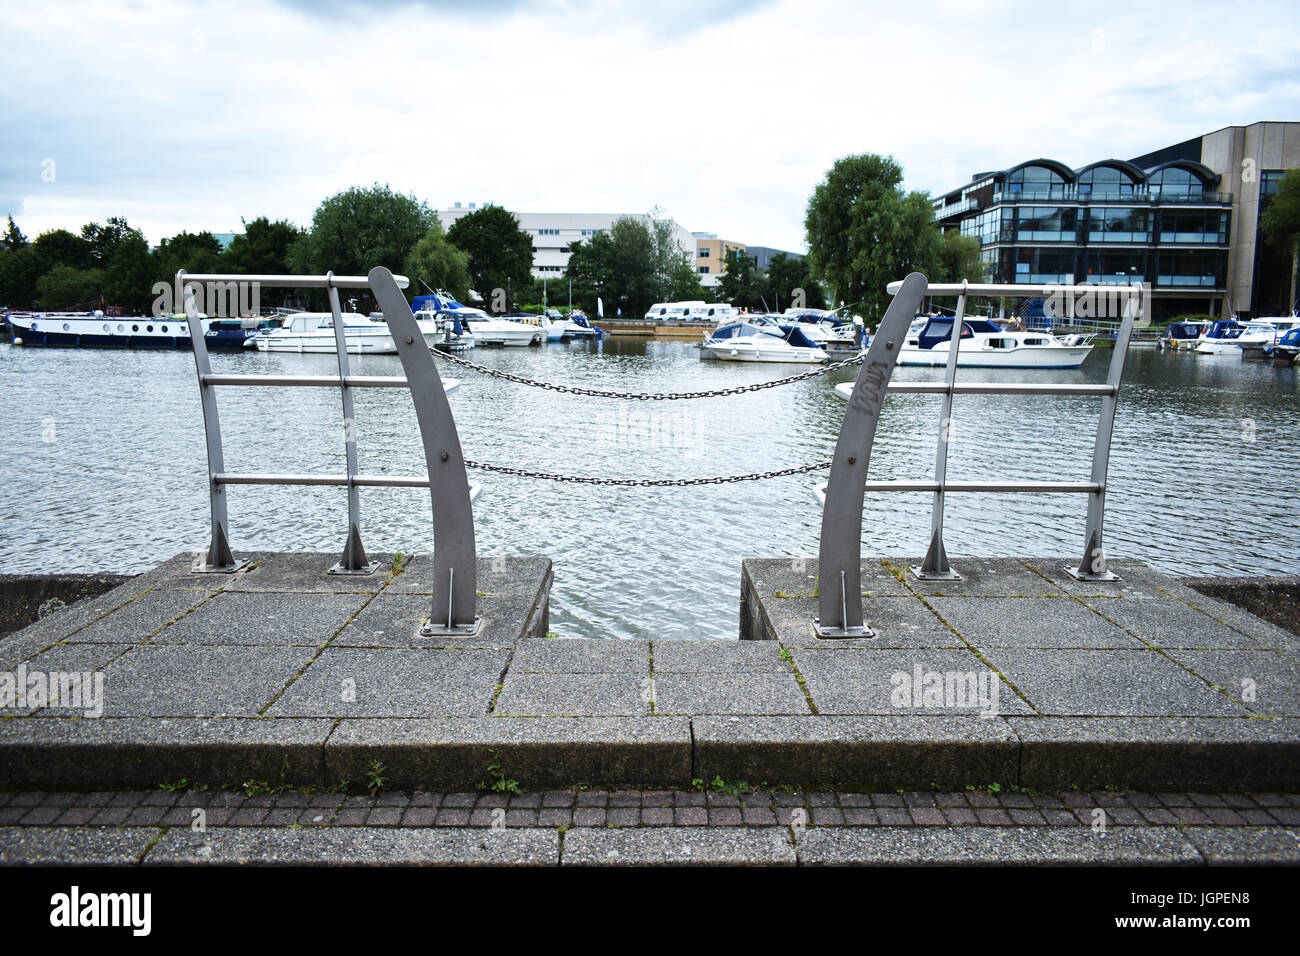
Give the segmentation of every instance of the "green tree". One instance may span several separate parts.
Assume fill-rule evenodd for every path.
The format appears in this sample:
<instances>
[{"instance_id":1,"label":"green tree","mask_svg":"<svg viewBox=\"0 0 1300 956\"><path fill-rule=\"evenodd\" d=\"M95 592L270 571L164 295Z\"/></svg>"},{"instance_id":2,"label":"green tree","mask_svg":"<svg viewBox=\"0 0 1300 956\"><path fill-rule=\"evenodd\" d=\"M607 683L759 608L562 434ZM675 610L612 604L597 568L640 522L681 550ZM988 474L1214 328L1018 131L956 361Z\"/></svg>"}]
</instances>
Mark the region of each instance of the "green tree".
<instances>
[{"instance_id":1,"label":"green tree","mask_svg":"<svg viewBox=\"0 0 1300 956\"><path fill-rule=\"evenodd\" d=\"M663 278L657 270L656 242L649 228L637 219L625 217L615 221L608 230L597 233L584 242L574 244L565 276L573 281L574 301L588 311L593 310L597 296L603 300L607 316L621 310L624 316L640 318L660 294Z\"/></svg>"},{"instance_id":2,"label":"green tree","mask_svg":"<svg viewBox=\"0 0 1300 956\"><path fill-rule=\"evenodd\" d=\"M26 238L18 228L10 215L5 235L0 240L0 306L18 309L29 309L34 307L37 294L37 282L41 275L36 258Z\"/></svg>"},{"instance_id":3,"label":"green tree","mask_svg":"<svg viewBox=\"0 0 1300 956\"><path fill-rule=\"evenodd\" d=\"M671 221L665 218L661 209L655 207L649 214L650 224L649 231L653 244L653 273L655 288L652 301L684 301L699 300L704 297L704 290L694 263L694 257L674 238Z\"/></svg>"},{"instance_id":4,"label":"green tree","mask_svg":"<svg viewBox=\"0 0 1300 956\"><path fill-rule=\"evenodd\" d=\"M757 269L757 259L735 249L728 253L725 260L725 268L719 280L719 290L722 300L735 306L756 310L768 310L773 308L773 300L766 275Z\"/></svg>"},{"instance_id":5,"label":"green tree","mask_svg":"<svg viewBox=\"0 0 1300 956\"><path fill-rule=\"evenodd\" d=\"M7 227L4 235L0 240L0 248L7 250L20 249L28 247L28 242L26 238L18 228L11 215L8 218Z\"/></svg>"},{"instance_id":6,"label":"green tree","mask_svg":"<svg viewBox=\"0 0 1300 956\"><path fill-rule=\"evenodd\" d=\"M30 248L34 255L39 275L43 276L57 265L64 265L77 269L91 269L95 263L91 244L86 240L66 230L59 229L43 233L34 240Z\"/></svg>"},{"instance_id":7,"label":"green tree","mask_svg":"<svg viewBox=\"0 0 1300 956\"><path fill-rule=\"evenodd\" d=\"M882 315L890 300L885 286L914 270L932 274L940 264L941 239L927 194L915 192L907 193L901 188L903 170L892 157L864 154L838 159L810 197L805 223L812 277L828 281L835 302L861 304L866 314Z\"/></svg>"},{"instance_id":8,"label":"green tree","mask_svg":"<svg viewBox=\"0 0 1300 956\"><path fill-rule=\"evenodd\" d=\"M1266 239L1289 253L1292 262L1290 300L1294 309L1297 298L1297 274L1300 270L1300 169L1289 169L1282 177L1276 192L1267 199L1260 220L1262 230Z\"/></svg>"},{"instance_id":9,"label":"green tree","mask_svg":"<svg viewBox=\"0 0 1300 956\"><path fill-rule=\"evenodd\" d=\"M153 251L153 281L173 283L177 271L183 268L190 273L220 273L223 267L221 244L210 231L194 233L183 232L163 240Z\"/></svg>"},{"instance_id":10,"label":"green tree","mask_svg":"<svg viewBox=\"0 0 1300 956\"><path fill-rule=\"evenodd\" d=\"M772 294L771 299L774 309L795 306L812 309L825 309L827 305L824 291L818 282L812 278L810 266L806 257L776 253L769 260L767 272L767 284Z\"/></svg>"},{"instance_id":11,"label":"green tree","mask_svg":"<svg viewBox=\"0 0 1300 956\"><path fill-rule=\"evenodd\" d=\"M409 277L410 285L407 290L408 297L424 292L424 286L436 290L445 290L459 300L465 300L471 281L468 254L451 243L440 222L435 218L429 230L415 245L405 260L402 271Z\"/></svg>"},{"instance_id":12,"label":"green tree","mask_svg":"<svg viewBox=\"0 0 1300 956\"><path fill-rule=\"evenodd\" d=\"M366 275L374 266L384 266L398 273L415 245L428 234L437 218L430 206L412 196L395 193L386 185L375 184L367 188L353 187L326 199L315 210L309 232L293 243L288 255L293 271L318 274L332 270L340 274Z\"/></svg>"},{"instance_id":13,"label":"green tree","mask_svg":"<svg viewBox=\"0 0 1300 956\"><path fill-rule=\"evenodd\" d=\"M942 244L940 250L940 265L935 276L930 277L932 281L946 283L958 283L965 280L975 283L984 282L987 267L981 258L981 247L979 241L971 237L962 235L958 229L952 229L942 233Z\"/></svg>"},{"instance_id":14,"label":"green tree","mask_svg":"<svg viewBox=\"0 0 1300 956\"><path fill-rule=\"evenodd\" d=\"M506 311L512 307L513 300L530 288L533 251L532 240L529 234L520 229L517 218L502 207L487 205L456 220L446 232L447 239L466 254L470 279L469 284L490 307L493 303L495 289L507 290Z\"/></svg>"},{"instance_id":15,"label":"green tree","mask_svg":"<svg viewBox=\"0 0 1300 956\"><path fill-rule=\"evenodd\" d=\"M81 238L88 243L91 257L97 267L103 267L108 263L121 243L141 234L130 226L124 217L110 217L104 225L89 222L81 229Z\"/></svg>"},{"instance_id":16,"label":"green tree","mask_svg":"<svg viewBox=\"0 0 1300 956\"><path fill-rule=\"evenodd\" d=\"M155 278L156 263L142 234L136 230L132 230L118 241L103 267L103 294L107 304L124 306L137 314L144 314L149 310L152 300L152 289Z\"/></svg>"},{"instance_id":17,"label":"green tree","mask_svg":"<svg viewBox=\"0 0 1300 956\"><path fill-rule=\"evenodd\" d=\"M273 222L263 215L248 223L241 218L244 227L244 233L233 238L223 255L225 271L242 274L261 275L290 274L289 251L293 244L304 232L289 222L281 220Z\"/></svg>"},{"instance_id":18,"label":"green tree","mask_svg":"<svg viewBox=\"0 0 1300 956\"><path fill-rule=\"evenodd\" d=\"M37 281L38 307L45 310L92 310L100 307L104 273L98 269L81 269L61 263L54 266Z\"/></svg>"}]
</instances>

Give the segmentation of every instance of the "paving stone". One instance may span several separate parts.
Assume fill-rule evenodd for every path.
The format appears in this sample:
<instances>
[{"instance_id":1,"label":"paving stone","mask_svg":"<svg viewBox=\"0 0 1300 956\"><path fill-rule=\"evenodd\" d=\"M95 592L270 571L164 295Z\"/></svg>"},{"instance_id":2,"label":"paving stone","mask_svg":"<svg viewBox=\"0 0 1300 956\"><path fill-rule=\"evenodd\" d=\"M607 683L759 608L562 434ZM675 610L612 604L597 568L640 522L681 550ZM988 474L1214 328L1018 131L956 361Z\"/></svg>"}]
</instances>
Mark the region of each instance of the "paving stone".
<instances>
[{"instance_id":1,"label":"paving stone","mask_svg":"<svg viewBox=\"0 0 1300 956\"><path fill-rule=\"evenodd\" d=\"M784 674L747 673L733 675L720 673L700 674L656 673L654 684L656 714L811 714L808 703L793 673L787 670Z\"/></svg>"},{"instance_id":2,"label":"paving stone","mask_svg":"<svg viewBox=\"0 0 1300 956\"><path fill-rule=\"evenodd\" d=\"M1243 651L1221 650L1210 651L1170 650L1169 655L1213 685L1223 687L1225 692L1251 710L1258 713L1276 716L1300 716L1300 665L1272 651Z\"/></svg>"},{"instance_id":3,"label":"paving stone","mask_svg":"<svg viewBox=\"0 0 1300 956\"><path fill-rule=\"evenodd\" d=\"M133 645L113 644L68 644L55 646L10 669L15 683L14 697L0 696L0 714L21 716L39 713L43 716L72 716L99 717L103 711L103 667L115 658L129 650ZM37 687L33 687L32 680L40 681ZM20 684L23 691L20 697L17 692Z\"/></svg>"},{"instance_id":4,"label":"paving stone","mask_svg":"<svg viewBox=\"0 0 1300 956\"><path fill-rule=\"evenodd\" d=\"M161 718L105 718L94 720L67 718L30 718L19 720L0 720L0 765L5 766L5 782L14 786L82 787L91 786L157 786L162 782L187 778L191 783L238 784L248 780L281 780L297 786L322 784L322 748L333 724L324 720L301 720ZM122 794L121 798L133 805L146 795Z\"/></svg>"},{"instance_id":5,"label":"paving stone","mask_svg":"<svg viewBox=\"0 0 1300 956\"><path fill-rule=\"evenodd\" d=\"M1089 602L1090 606L1120 626L1157 647L1164 648L1213 648L1260 649L1261 645L1239 632L1216 621L1208 615L1180 601L1171 599L1160 601L1135 601Z\"/></svg>"},{"instance_id":6,"label":"paving stone","mask_svg":"<svg viewBox=\"0 0 1300 956\"><path fill-rule=\"evenodd\" d=\"M1146 645L1083 604L1063 595L1019 600L988 598L935 597L929 600L934 610L967 641L980 649L996 647L1075 648L1116 648L1143 649Z\"/></svg>"},{"instance_id":7,"label":"paving stone","mask_svg":"<svg viewBox=\"0 0 1300 956\"><path fill-rule=\"evenodd\" d=\"M1235 865L1300 865L1300 833L1295 828L1273 827L1203 827L1184 830L1185 838L1196 847L1210 866Z\"/></svg>"},{"instance_id":8,"label":"paving stone","mask_svg":"<svg viewBox=\"0 0 1300 956\"><path fill-rule=\"evenodd\" d=\"M385 647L429 647L432 639L419 636L419 631L429 619L431 608L430 596L409 594L393 594L386 591L372 597L356 617L348 623L332 642L334 646ZM477 646L477 641L471 641L469 646Z\"/></svg>"},{"instance_id":9,"label":"paving stone","mask_svg":"<svg viewBox=\"0 0 1300 956\"><path fill-rule=\"evenodd\" d=\"M227 592L284 592L337 593L376 592L388 582L390 555L368 554L369 559L382 562L379 568L371 575L331 575L327 571L338 562L340 556L338 552L290 553L279 552L253 555L254 564L251 568L230 577L226 587Z\"/></svg>"},{"instance_id":10,"label":"paving stone","mask_svg":"<svg viewBox=\"0 0 1300 956\"><path fill-rule=\"evenodd\" d=\"M986 664L968 649L867 650L839 648L835 649L797 649L794 653L796 665L806 681L806 688L819 713L830 715L862 714L889 715L945 715L987 712L991 714L1033 713L1032 709L992 673ZM949 705L924 706L924 690L933 680L939 699Z\"/></svg>"},{"instance_id":11,"label":"paving stone","mask_svg":"<svg viewBox=\"0 0 1300 956\"><path fill-rule=\"evenodd\" d=\"M1244 709L1156 651L992 648L985 653L992 664L1043 714L1057 716L1083 715L1100 716L1193 716L1244 715Z\"/></svg>"},{"instance_id":12,"label":"paving stone","mask_svg":"<svg viewBox=\"0 0 1300 956\"><path fill-rule=\"evenodd\" d=\"M638 678L649 676L650 649L648 641L598 640L577 638L519 642L510 665L511 673L580 674L617 674L634 675Z\"/></svg>"},{"instance_id":13,"label":"paving stone","mask_svg":"<svg viewBox=\"0 0 1300 956\"><path fill-rule=\"evenodd\" d=\"M113 827L0 827L0 865L72 865L79 866L102 865L132 865L138 862L159 831L151 827L121 829Z\"/></svg>"},{"instance_id":14,"label":"paving stone","mask_svg":"<svg viewBox=\"0 0 1300 956\"><path fill-rule=\"evenodd\" d=\"M126 644L149 640L153 634L205 602L211 595L205 591L152 590L68 636L69 640L79 643L96 642Z\"/></svg>"},{"instance_id":15,"label":"paving stone","mask_svg":"<svg viewBox=\"0 0 1300 956\"><path fill-rule=\"evenodd\" d=\"M1190 595L1196 593L1169 576L1159 573L1144 563L1130 559L1107 559L1107 568L1122 579L1116 582L1078 581L1066 573L1065 567L1077 567L1079 561L1076 557L1072 559L1062 558L1034 558L1025 560L1026 566L1045 576L1058 589L1073 596L1138 600L1168 600L1171 592L1178 595Z\"/></svg>"},{"instance_id":16,"label":"paving stone","mask_svg":"<svg viewBox=\"0 0 1300 956\"><path fill-rule=\"evenodd\" d=\"M528 829L486 828L467 830L428 828L270 828L262 829L229 828L197 833L186 830L169 830L145 857L145 865L394 865L555 865L559 859L559 833L552 829Z\"/></svg>"},{"instance_id":17,"label":"paving stone","mask_svg":"<svg viewBox=\"0 0 1300 956\"><path fill-rule=\"evenodd\" d=\"M1130 787L1183 789L1260 788L1291 786L1300 778L1300 722L1293 718L1270 719L1196 718L1008 718L1007 723L1023 742L1020 758L1020 785L1044 790L1072 785L1085 786L1125 785Z\"/></svg>"},{"instance_id":18,"label":"paving stone","mask_svg":"<svg viewBox=\"0 0 1300 956\"><path fill-rule=\"evenodd\" d=\"M508 716L633 716L650 714L650 687L648 675L643 679L628 673L544 674L520 673L511 668L493 713Z\"/></svg>"},{"instance_id":19,"label":"paving stone","mask_svg":"<svg viewBox=\"0 0 1300 956\"><path fill-rule=\"evenodd\" d=\"M391 788L473 788L486 781L488 764L499 761L507 774L528 789L557 789L581 781L588 784L645 785L684 784L691 779L691 723L684 718L519 718L495 717L472 719L455 718L423 720L343 720L325 745L325 779L362 780L372 760L383 759ZM553 807L552 794L547 793L542 803ZM562 797L572 806L572 793Z\"/></svg>"},{"instance_id":20,"label":"paving stone","mask_svg":"<svg viewBox=\"0 0 1300 956\"><path fill-rule=\"evenodd\" d=\"M482 595L511 595L532 598L542 588L548 589L553 573L551 560L544 557L512 556L488 556L479 554L476 561L476 590ZM418 554L411 558L403 573L392 578L385 587L385 594L433 594L433 560L430 554Z\"/></svg>"},{"instance_id":21,"label":"paving stone","mask_svg":"<svg viewBox=\"0 0 1300 956\"><path fill-rule=\"evenodd\" d=\"M917 579L909 569L922 564L922 559L893 557L888 559L895 567L909 567L906 577L908 587L916 593L924 595L946 596L1004 597L1060 595L1060 589L1017 559L966 557L957 558L950 555L951 566L961 575L961 581L925 581Z\"/></svg>"},{"instance_id":22,"label":"paving stone","mask_svg":"<svg viewBox=\"0 0 1300 956\"><path fill-rule=\"evenodd\" d=\"M1202 860L1196 849L1173 828L1113 828L1101 836L1086 828L1020 827L1004 826L966 828L896 827L809 829L799 841L798 854L801 865L876 865L880 866L1057 864L1062 865L1199 865Z\"/></svg>"},{"instance_id":23,"label":"paving stone","mask_svg":"<svg viewBox=\"0 0 1300 956\"><path fill-rule=\"evenodd\" d=\"M81 601L45 617L15 632L0 637L0 667L8 668L49 645L68 638L76 632L113 611L134 600L149 590L149 586L136 578L117 588L89 600Z\"/></svg>"},{"instance_id":24,"label":"paving stone","mask_svg":"<svg viewBox=\"0 0 1300 956\"><path fill-rule=\"evenodd\" d=\"M984 719L975 716L821 717L699 717L692 721L695 745L694 776L709 780L718 774L725 780L767 780L784 784L811 781L848 786L922 786L939 785L964 786L970 781L1015 780L1018 773L1020 743L1002 718ZM780 805L784 797L778 792L773 800Z\"/></svg>"},{"instance_id":25,"label":"paving stone","mask_svg":"<svg viewBox=\"0 0 1300 956\"><path fill-rule=\"evenodd\" d=\"M334 636L352 616L356 614L371 597L367 594L311 594L236 592L226 592L220 594L155 635L154 642L183 644L322 645Z\"/></svg>"},{"instance_id":26,"label":"paving stone","mask_svg":"<svg viewBox=\"0 0 1300 956\"><path fill-rule=\"evenodd\" d=\"M965 647L960 638L950 629L917 597L909 596L862 597L861 601L865 620L874 632L875 637L854 639L821 639L815 635L812 622L819 614L819 599L769 599L762 608L777 641L788 647L845 648L930 648Z\"/></svg>"},{"instance_id":27,"label":"paving stone","mask_svg":"<svg viewBox=\"0 0 1300 956\"><path fill-rule=\"evenodd\" d=\"M327 647L298 680L268 710L272 716L396 717L468 716L486 715L496 683L505 666L507 652L500 650L345 648Z\"/></svg>"},{"instance_id":28,"label":"paving stone","mask_svg":"<svg viewBox=\"0 0 1300 956\"><path fill-rule=\"evenodd\" d=\"M781 647L775 641L700 641L672 640L654 642L654 668L656 675L672 673L689 674L755 674L784 675L790 672L789 665L779 657Z\"/></svg>"},{"instance_id":29,"label":"paving stone","mask_svg":"<svg viewBox=\"0 0 1300 956\"><path fill-rule=\"evenodd\" d=\"M812 598L818 585L819 562L815 554L782 559L752 558L742 560L742 578L758 596L766 599L785 594L793 598ZM911 596L909 589L890 572L879 558L868 558L861 561L860 574L863 592L876 596Z\"/></svg>"},{"instance_id":30,"label":"paving stone","mask_svg":"<svg viewBox=\"0 0 1300 956\"><path fill-rule=\"evenodd\" d=\"M314 649L299 647L190 646L139 646L104 667L105 714L109 716L180 717L256 716L311 659Z\"/></svg>"},{"instance_id":31,"label":"paving stone","mask_svg":"<svg viewBox=\"0 0 1300 956\"><path fill-rule=\"evenodd\" d=\"M565 833L562 860L564 865L624 866L685 865L795 865L795 852L787 831L782 827L728 828L721 831L695 827L662 827L619 830L576 828Z\"/></svg>"}]
</instances>

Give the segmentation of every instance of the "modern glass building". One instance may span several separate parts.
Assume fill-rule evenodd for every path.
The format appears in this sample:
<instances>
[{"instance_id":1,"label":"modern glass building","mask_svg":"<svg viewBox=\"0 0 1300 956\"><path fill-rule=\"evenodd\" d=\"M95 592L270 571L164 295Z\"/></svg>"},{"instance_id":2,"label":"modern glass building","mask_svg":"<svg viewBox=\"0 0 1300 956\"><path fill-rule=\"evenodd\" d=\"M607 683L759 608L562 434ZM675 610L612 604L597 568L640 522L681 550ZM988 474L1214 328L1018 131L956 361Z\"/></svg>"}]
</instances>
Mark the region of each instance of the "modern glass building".
<instances>
[{"instance_id":1,"label":"modern glass building","mask_svg":"<svg viewBox=\"0 0 1300 956\"><path fill-rule=\"evenodd\" d=\"M1232 127L1131 160L1109 159L1076 169L1052 159L1034 159L1006 170L976 174L970 183L935 199L935 218L946 229L957 229L980 242L989 281L1003 283L1150 283L1155 320L1179 314L1273 314L1290 311L1288 274L1282 282L1259 234L1259 214L1284 170L1300 165L1300 123L1262 123L1247 127ZM1279 265L1287 273L1289 260Z\"/></svg>"}]
</instances>

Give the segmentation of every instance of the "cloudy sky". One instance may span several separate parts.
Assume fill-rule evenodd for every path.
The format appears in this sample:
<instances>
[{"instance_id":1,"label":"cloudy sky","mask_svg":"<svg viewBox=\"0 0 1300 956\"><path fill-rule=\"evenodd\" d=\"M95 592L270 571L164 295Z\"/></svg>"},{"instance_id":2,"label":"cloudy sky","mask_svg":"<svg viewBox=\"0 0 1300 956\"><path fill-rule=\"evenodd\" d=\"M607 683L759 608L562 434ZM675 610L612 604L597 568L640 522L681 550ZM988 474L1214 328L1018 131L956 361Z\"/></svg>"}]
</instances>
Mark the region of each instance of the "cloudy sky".
<instances>
[{"instance_id":1,"label":"cloudy sky","mask_svg":"<svg viewBox=\"0 0 1300 956\"><path fill-rule=\"evenodd\" d=\"M354 184L386 183L440 208L473 200L530 212L642 212L658 205L684 226L753 244L803 250L802 218L810 192L836 157L859 152L892 153L905 168L907 187L942 192L983 171L1046 155L1076 166L1112 156L1127 158L1229 125L1300 117L1300 6L1283 2L1076 2L1068 5L1002 0L862 4L819 0L481 0L359 3L351 0L6 2L0 8L6 63L0 78L0 212L10 212L27 235L122 214L154 243L182 229L232 232L259 214L306 224L320 199Z\"/></svg>"}]
</instances>

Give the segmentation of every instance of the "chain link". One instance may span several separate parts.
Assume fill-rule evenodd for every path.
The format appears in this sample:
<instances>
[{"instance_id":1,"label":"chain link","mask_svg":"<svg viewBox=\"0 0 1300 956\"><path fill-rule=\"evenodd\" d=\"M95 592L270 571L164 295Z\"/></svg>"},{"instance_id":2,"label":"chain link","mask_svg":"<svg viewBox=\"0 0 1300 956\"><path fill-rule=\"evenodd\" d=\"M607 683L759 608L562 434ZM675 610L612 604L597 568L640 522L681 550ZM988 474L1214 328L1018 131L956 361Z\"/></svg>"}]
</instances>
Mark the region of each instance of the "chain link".
<instances>
[{"instance_id":1,"label":"chain link","mask_svg":"<svg viewBox=\"0 0 1300 956\"><path fill-rule=\"evenodd\" d=\"M721 484L762 480L804 473L829 468L833 462L829 460L772 471L737 475L696 478L668 479L628 479L565 475L465 460L465 467L522 477L591 485L626 487L679 487Z\"/></svg>"},{"instance_id":2,"label":"chain link","mask_svg":"<svg viewBox=\"0 0 1300 956\"><path fill-rule=\"evenodd\" d=\"M703 391L662 393L632 392L589 388L551 383L531 379L470 361L452 354L434 349L434 354L457 365L492 377L531 387L568 394L641 401L685 400L735 395L778 387L823 375L848 367L860 364L865 358L861 355L786 378L749 385Z\"/></svg>"}]
</instances>

